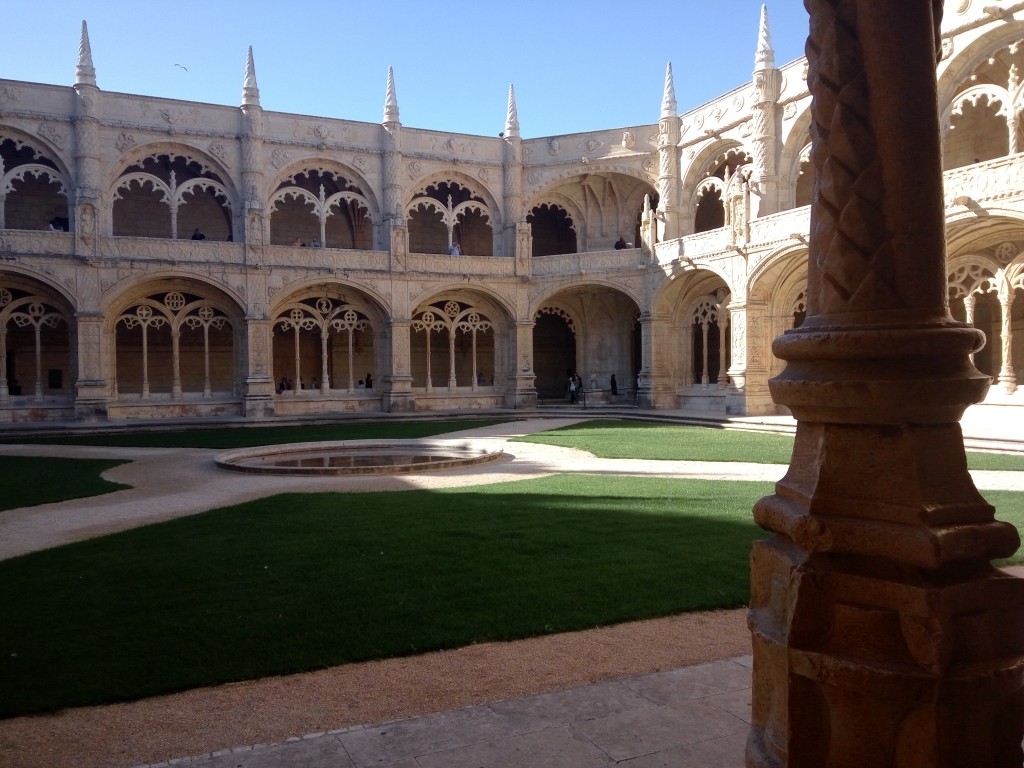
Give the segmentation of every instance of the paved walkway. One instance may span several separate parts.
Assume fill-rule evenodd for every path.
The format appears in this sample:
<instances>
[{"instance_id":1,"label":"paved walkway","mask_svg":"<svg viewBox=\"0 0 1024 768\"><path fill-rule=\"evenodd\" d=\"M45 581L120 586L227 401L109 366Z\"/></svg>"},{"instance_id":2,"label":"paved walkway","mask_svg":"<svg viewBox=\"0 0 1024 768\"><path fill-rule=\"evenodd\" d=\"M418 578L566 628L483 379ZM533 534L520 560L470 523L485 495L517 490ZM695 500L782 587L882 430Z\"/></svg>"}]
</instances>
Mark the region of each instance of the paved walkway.
<instances>
[{"instance_id":1,"label":"paved walkway","mask_svg":"<svg viewBox=\"0 0 1024 768\"><path fill-rule=\"evenodd\" d=\"M385 765L389 768L586 768L615 765L643 768L678 766L698 768L741 768L750 717L750 657L741 658L684 668L382 724L307 736L275 745L256 745L191 758L183 763L210 768L356 768Z\"/></svg>"},{"instance_id":2,"label":"paved walkway","mask_svg":"<svg viewBox=\"0 0 1024 768\"><path fill-rule=\"evenodd\" d=\"M291 768L387 766L393 768L491 768L521 766L563 768L615 765L649 768L667 765L740 768L750 715L750 658L739 658L387 723L298 737L277 745L246 745L207 755L184 756L164 765L190 764L220 768ZM504 449L508 456L497 463L448 471L399 476L370 476L314 479L244 475L217 470L213 461L219 451L188 449L126 449L89 447L0 445L0 454L131 459L103 476L134 487L104 496L6 512L0 519L0 559L280 492L328 490L389 490L481 484L565 472L644 474L655 476L778 480L786 466L707 462L671 462L597 459L581 451L509 441L510 437L574 422L570 417L520 421L445 435L441 442ZM1009 423L996 412L964 419L965 442L1021 450L1024 445L1024 425ZM1024 490L1024 473L972 472L976 484L983 490ZM792 419L770 419L778 428L792 428Z\"/></svg>"}]
</instances>

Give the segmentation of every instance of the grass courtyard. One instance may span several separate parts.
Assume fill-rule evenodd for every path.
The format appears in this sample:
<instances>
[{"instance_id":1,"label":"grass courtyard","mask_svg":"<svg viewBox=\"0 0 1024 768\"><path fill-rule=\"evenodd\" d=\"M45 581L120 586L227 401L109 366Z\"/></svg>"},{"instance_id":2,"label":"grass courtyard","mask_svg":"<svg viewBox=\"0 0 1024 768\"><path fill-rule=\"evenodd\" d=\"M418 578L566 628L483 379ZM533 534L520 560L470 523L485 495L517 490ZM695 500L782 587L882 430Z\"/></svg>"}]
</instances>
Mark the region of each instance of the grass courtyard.
<instances>
[{"instance_id":1,"label":"grass courtyard","mask_svg":"<svg viewBox=\"0 0 1024 768\"><path fill-rule=\"evenodd\" d=\"M750 519L753 502L774 490L771 483L727 482L576 474L463 489L377 493L280 495L0 562L0 717L142 697L199 686L495 640L504 640L690 611L743 606L748 598L748 555L753 541L766 535ZM792 438L746 433L725 452L716 441L735 440L735 432L614 422L591 422L526 438L602 452L621 451L634 458L653 451L655 458L708 458L720 452L786 464ZM985 493L1001 517L1024 527L1024 493ZM55 487L79 474L96 477L97 467L71 464L47 484Z\"/></svg>"}]
</instances>

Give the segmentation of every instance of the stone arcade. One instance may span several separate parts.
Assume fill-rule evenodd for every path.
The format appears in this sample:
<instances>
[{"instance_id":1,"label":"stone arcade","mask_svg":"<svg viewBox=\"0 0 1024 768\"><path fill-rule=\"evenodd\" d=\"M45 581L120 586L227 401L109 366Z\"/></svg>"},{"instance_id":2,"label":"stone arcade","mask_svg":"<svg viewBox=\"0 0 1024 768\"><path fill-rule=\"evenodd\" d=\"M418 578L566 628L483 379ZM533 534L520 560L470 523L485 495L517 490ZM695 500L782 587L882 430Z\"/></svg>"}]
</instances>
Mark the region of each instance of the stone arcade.
<instances>
[{"instance_id":1,"label":"stone arcade","mask_svg":"<svg viewBox=\"0 0 1024 768\"><path fill-rule=\"evenodd\" d=\"M1024 172L1020 161L1024 3L926 0L805 0L810 14L809 59L776 68L763 12L752 82L692 112L678 115L669 66L658 124L523 141L511 88L503 138L467 137L402 127L393 74L388 72L383 126L262 112L250 50L240 110L100 92L84 23L75 88L0 81L0 413L5 421L318 413L533 407L539 397L561 397L568 373L579 370L589 397L609 399L612 373L640 406L751 414L774 410L769 392L799 420L792 466L753 514L775 536L756 545L752 556L753 718L745 762L752 768L1020 768L1024 719L1024 584L989 565L1020 546L1016 530L998 521L967 473L959 418L988 394L1020 418L1014 343L1023 333Z\"/></svg>"},{"instance_id":2,"label":"stone arcade","mask_svg":"<svg viewBox=\"0 0 1024 768\"><path fill-rule=\"evenodd\" d=\"M474 137L406 127L400 122L395 77L388 71L382 125L263 111L251 49L245 63L241 105L230 107L105 92L99 88L84 22L73 87L0 80L0 422L135 419L523 408L564 396L569 373L579 371L588 400L724 415L775 413L767 382L783 368L770 352L771 340L805 319L812 166L806 60L776 66L767 15L763 10L751 81L697 109L679 114L669 65L658 123L523 140L511 86L503 137ZM997 9L964 0L946 13L938 78L945 170L946 288L954 316L984 331L989 343L973 354L976 367L996 380L988 401L1024 405L1017 388L1024 321L1024 222L1024 177L1019 160L1024 28L1016 2Z\"/></svg>"}]
</instances>

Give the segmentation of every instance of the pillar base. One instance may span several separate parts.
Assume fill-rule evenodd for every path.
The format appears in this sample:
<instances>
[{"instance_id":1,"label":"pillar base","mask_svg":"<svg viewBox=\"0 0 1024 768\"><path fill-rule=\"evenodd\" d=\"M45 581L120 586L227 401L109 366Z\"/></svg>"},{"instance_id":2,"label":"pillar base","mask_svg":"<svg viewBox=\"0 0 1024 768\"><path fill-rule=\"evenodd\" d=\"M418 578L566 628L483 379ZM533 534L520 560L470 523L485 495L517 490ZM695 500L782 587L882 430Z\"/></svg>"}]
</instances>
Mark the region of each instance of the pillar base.
<instances>
[{"instance_id":1,"label":"pillar base","mask_svg":"<svg viewBox=\"0 0 1024 768\"><path fill-rule=\"evenodd\" d=\"M107 397L105 391L105 383L101 380L92 380L84 381L80 380L75 385L76 393L74 403L74 416L76 421L88 422L99 421L108 421Z\"/></svg>"},{"instance_id":2,"label":"pillar base","mask_svg":"<svg viewBox=\"0 0 1024 768\"><path fill-rule=\"evenodd\" d=\"M933 571L887 567L877 561L809 555L781 536L755 545L751 561L753 592L748 620L753 634L754 663L753 722L746 755L748 768L926 768L962 766L1020 767L1022 760L1020 725L1024 716L1024 664L1020 638L1024 636L1024 582L984 564Z\"/></svg>"}]
</instances>

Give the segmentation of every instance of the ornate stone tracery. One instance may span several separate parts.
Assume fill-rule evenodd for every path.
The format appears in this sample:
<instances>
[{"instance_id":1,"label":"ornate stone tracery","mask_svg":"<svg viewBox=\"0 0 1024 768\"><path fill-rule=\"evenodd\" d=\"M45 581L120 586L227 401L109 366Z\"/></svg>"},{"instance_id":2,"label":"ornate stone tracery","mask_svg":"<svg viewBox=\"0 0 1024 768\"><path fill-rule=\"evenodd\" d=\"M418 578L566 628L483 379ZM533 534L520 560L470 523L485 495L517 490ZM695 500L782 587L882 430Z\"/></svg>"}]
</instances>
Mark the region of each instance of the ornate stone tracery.
<instances>
[{"instance_id":1,"label":"ornate stone tracery","mask_svg":"<svg viewBox=\"0 0 1024 768\"><path fill-rule=\"evenodd\" d=\"M8 330L25 329L32 333L34 373L32 379L33 401L42 401L44 394L43 367L44 345L42 335L44 329L55 329L62 325L70 329L73 325L66 313L55 307L51 299L44 296L0 285L0 402L10 401L12 384L8 379L9 364L8 357ZM17 386L19 395L22 389L20 382Z\"/></svg>"},{"instance_id":2,"label":"ornate stone tracery","mask_svg":"<svg viewBox=\"0 0 1024 768\"><path fill-rule=\"evenodd\" d=\"M330 347L332 339L343 338L347 377L334 376L334 384L339 379L346 380L344 386L335 388L344 389L351 393L356 391L356 349L363 335L372 333L372 325L363 308L348 302L343 298L321 296L287 304L277 313L273 321L276 329L292 333L294 369L293 389L304 389L300 333L303 331L317 335L319 343L319 381L315 383L310 379L310 389L317 389L325 395L332 391L331 367L335 359Z\"/></svg>"},{"instance_id":3,"label":"ornate stone tracery","mask_svg":"<svg viewBox=\"0 0 1024 768\"><path fill-rule=\"evenodd\" d=\"M165 329L170 337L170 399L181 400L185 393L182 382L182 330L202 331L202 364L201 393L204 398L212 398L210 331L222 331L231 327L231 322L222 309L208 299L176 290L163 293L152 294L134 303L118 315L114 323L115 350L122 350L122 341L116 332L117 327L123 327L127 331L137 331L140 347L138 362L140 367L139 384L139 397L144 400L151 398L151 360L150 347L152 334ZM122 390L114 378L115 393Z\"/></svg>"},{"instance_id":4,"label":"ornate stone tracery","mask_svg":"<svg viewBox=\"0 0 1024 768\"><path fill-rule=\"evenodd\" d=\"M478 334L485 334L494 330L492 321L476 307L456 300L436 301L414 314L410 327L414 333L424 333L425 347L425 372L424 387L429 393L433 388L431 358L431 334L446 335L448 343L448 377L447 386L450 391L458 386L456 344L457 334L462 334L470 338L471 342L469 377L471 381L471 387L474 391L483 384L477 373L480 369L477 345Z\"/></svg>"}]
</instances>

